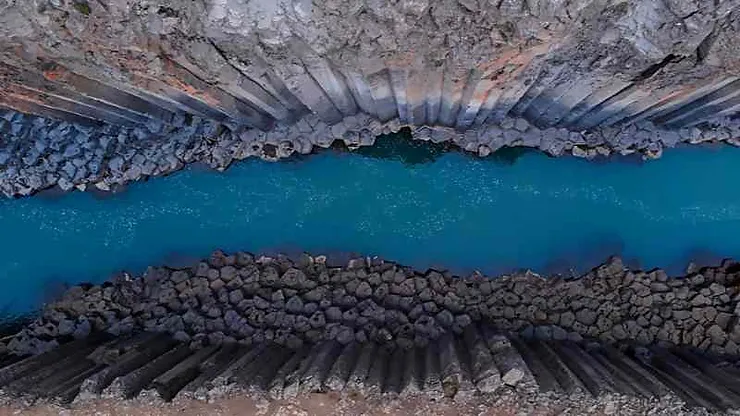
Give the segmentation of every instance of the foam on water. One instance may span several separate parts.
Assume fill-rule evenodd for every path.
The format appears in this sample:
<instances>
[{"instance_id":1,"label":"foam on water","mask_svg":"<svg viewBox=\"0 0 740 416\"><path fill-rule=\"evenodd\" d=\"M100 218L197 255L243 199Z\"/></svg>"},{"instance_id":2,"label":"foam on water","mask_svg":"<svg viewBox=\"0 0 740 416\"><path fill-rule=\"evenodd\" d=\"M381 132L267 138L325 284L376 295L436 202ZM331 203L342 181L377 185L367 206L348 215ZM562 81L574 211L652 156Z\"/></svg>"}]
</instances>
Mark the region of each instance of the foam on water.
<instances>
[{"instance_id":1,"label":"foam on water","mask_svg":"<svg viewBox=\"0 0 740 416\"><path fill-rule=\"evenodd\" d=\"M212 249L261 251L302 249L313 252L353 252L378 255L417 267L446 266L454 270L496 272L527 267L540 271L573 266L590 268L611 253L638 260L643 267L683 267L691 257L740 256L740 195L737 184L740 173L740 148L693 148L668 151L662 159L644 164L596 163L571 158L553 159L537 153L524 154L515 164L496 163L447 152L431 163L410 165L394 160L331 152L288 163L242 162L221 173L192 170L134 185L122 194L101 199L89 193L74 193L52 199L39 197L0 201L0 283L0 302L6 312L19 313L38 305L44 294L61 282L102 281L121 269L137 272L171 258L190 259L205 257Z\"/></svg>"}]
</instances>

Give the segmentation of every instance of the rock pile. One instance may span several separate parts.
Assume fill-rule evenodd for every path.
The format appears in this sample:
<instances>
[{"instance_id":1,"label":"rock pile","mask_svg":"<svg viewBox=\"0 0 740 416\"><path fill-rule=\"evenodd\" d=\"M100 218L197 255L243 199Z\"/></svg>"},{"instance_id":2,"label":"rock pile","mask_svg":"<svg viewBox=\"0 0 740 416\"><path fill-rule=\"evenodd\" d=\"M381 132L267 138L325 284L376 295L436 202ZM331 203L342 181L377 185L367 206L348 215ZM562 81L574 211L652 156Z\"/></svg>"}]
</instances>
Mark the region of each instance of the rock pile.
<instances>
[{"instance_id":1,"label":"rock pile","mask_svg":"<svg viewBox=\"0 0 740 416\"><path fill-rule=\"evenodd\" d=\"M207 260L187 269L149 268L143 276L135 278L125 275L101 286L80 286L70 289L61 300L46 306L41 317L7 342L6 350L31 354L55 347L59 338L83 337L95 329L118 334L140 329L173 333L176 338L198 344L219 344L225 341L248 343L269 341L295 348L303 344L335 339L342 344L371 341L403 347L423 346L446 333L460 334L472 322L483 322L500 331L519 331L526 337L560 340L598 339L607 342L632 342L647 345L687 345L714 353L740 354L740 331L736 311L740 266L727 260L721 266L696 270L683 277L669 278L662 270L644 271L628 270L617 257L577 279L547 278L528 272L489 278L478 274L463 278L435 270L421 272L378 259L354 259L345 267L329 267L323 257L304 255L295 262L284 256L256 258L246 252L229 255L217 251Z\"/></svg>"},{"instance_id":2,"label":"rock pile","mask_svg":"<svg viewBox=\"0 0 740 416\"><path fill-rule=\"evenodd\" d=\"M397 132L404 126L396 119L383 123L367 115L348 116L336 125L327 125L315 115L306 116L293 125L278 125L268 133L253 129L241 130L191 116L179 118L173 125L152 121L144 127L129 128L107 125L103 127L87 126L29 116L11 111L0 114L0 191L9 197L29 195L40 190L56 186L65 191L91 187L103 191L134 181L177 171L187 164L199 162L219 170L226 169L232 162L250 157L273 161L299 154L309 154L316 148L328 148L335 141L342 141L350 149L373 145L376 136ZM694 128L675 131L662 130L647 122L627 125L621 128L603 128L588 132L573 132L563 128L538 129L521 118L506 118L499 123L494 123L463 133L448 127L417 127L412 130L413 139L453 143L460 148L484 157L501 148L520 146L537 148L556 157L568 153L581 157L607 156L614 152L625 155L638 152L649 158L659 157L664 147L672 147L681 142L695 143L717 141L738 144L740 139L740 123L721 120L702 129Z\"/></svg>"}]
</instances>

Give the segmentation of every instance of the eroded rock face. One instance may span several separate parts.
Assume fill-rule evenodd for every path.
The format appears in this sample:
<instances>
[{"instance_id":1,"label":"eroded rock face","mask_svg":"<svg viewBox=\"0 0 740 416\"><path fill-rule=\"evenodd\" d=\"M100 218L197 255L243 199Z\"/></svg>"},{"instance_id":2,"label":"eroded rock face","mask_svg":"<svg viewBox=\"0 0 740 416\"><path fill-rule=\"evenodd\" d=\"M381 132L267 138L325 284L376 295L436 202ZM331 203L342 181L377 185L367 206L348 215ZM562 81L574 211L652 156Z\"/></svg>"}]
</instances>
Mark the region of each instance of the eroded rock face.
<instances>
[{"instance_id":1,"label":"eroded rock face","mask_svg":"<svg viewBox=\"0 0 740 416\"><path fill-rule=\"evenodd\" d=\"M369 89L376 106L382 106L384 88L392 87L392 93L405 86L406 92L396 94L395 101L413 101L417 83L429 90L440 76L442 97L454 108L464 96L463 87L470 76L481 79L479 95L501 88L504 101L517 99L534 82L550 89L555 100L566 94L565 104L596 92L615 94L635 83L644 91L684 88L696 80L736 74L738 66L738 22L735 2L591 1L489 1L479 0L407 1L359 0L314 2L302 0L258 1L254 0L55 2L41 0L32 2L5 1L0 26L5 45L3 61L13 67L44 74L49 81L74 84L56 65L126 91L146 91L183 104L182 93L220 110L235 121L268 127L267 121L250 114L240 120L241 106L232 100L242 100L274 121L289 120L307 109L321 115L325 121L335 121L360 109L382 118L386 110L372 107L363 96ZM372 75L390 69L392 86L382 86ZM13 74L8 81L29 84L28 75ZM427 122L448 124L444 118Z\"/></svg>"},{"instance_id":2,"label":"eroded rock face","mask_svg":"<svg viewBox=\"0 0 740 416\"><path fill-rule=\"evenodd\" d=\"M70 60L85 53L85 49L72 51L71 46L86 46L110 59L117 53L138 55L141 59L155 62L146 53L159 54L158 47L173 47L200 65L217 69L223 62L203 60L203 41L232 55L249 67L255 54L272 65L291 62L289 56L308 52L293 49L295 40L310 48L311 52L354 70L362 70L367 66L364 60L418 62L431 67L448 60L469 68L484 64L512 49L517 50L544 43L553 45L560 60L576 58L575 65L588 58L589 70L606 69L615 74L635 75L672 54L689 59L694 55L703 63L725 69L736 59L737 46L731 42L737 34L737 22L734 17L735 2L691 1L625 1L621 2L544 0L530 1L443 0L433 1L346 0L315 2L304 0L243 0L183 1L116 0L103 2L5 1L2 26L5 37L12 42L41 41L44 34L49 37L39 46Z\"/></svg>"},{"instance_id":3,"label":"eroded rock face","mask_svg":"<svg viewBox=\"0 0 740 416\"><path fill-rule=\"evenodd\" d=\"M371 341L405 347L424 346L447 333L462 334L467 326L480 323L505 332L520 332L527 337L561 340L597 339L608 343L629 342L646 345L689 346L714 353L740 354L740 328L736 323L738 264L726 260L721 266L696 270L684 277L670 278L660 269L649 272L627 269L617 257L577 279L545 278L529 272L503 276L493 279L480 275L460 277L432 270L423 273L379 259L354 259L345 267L329 267L324 258L305 255L295 262L283 256L255 258L247 253L232 255L216 252L207 260L186 269L151 268L138 279L127 275L106 285L71 289L61 300L47 305L41 317L6 343L5 348L16 353L40 352L56 346L58 337L86 337L92 330L120 334L138 330L169 332L181 340L189 340L196 344L229 342L258 343L266 340L293 347L334 339L342 344Z\"/></svg>"}]
</instances>

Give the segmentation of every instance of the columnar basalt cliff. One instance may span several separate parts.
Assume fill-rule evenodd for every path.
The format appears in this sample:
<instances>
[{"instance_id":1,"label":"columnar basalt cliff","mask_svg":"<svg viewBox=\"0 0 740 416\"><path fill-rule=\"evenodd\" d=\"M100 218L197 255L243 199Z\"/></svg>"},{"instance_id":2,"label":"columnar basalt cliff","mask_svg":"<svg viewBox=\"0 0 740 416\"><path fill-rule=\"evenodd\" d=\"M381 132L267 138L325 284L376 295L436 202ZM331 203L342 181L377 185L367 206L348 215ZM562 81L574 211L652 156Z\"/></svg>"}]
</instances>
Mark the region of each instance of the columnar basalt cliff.
<instances>
[{"instance_id":1,"label":"columnar basalt cliff","mask_svg":"<svg viewBox=\"0 0 740 416\"><path fill-rule=\"evenodd\" d=\"M557 155L567 152L583 157L638 152L652 158L680 142L723 141L735 144L740 136L740 123L732 118L740 107L738 2L578 1L486 1L482 0L408 1L197 1L89 0L24 2L5 0L0 19L0 106L74 124L43 121L10 123L0 153L0 163L10 167L2 177L3 192L21 196L56 184L65 189L95 185L101 189L144 176L163 174L194 160L220 167L253 154L270 160L342 140L351 146L370 145L377 134L411 125L416 139L451 140L466 150L486 155L504 146L529 146Z\"/></svg>"},{"instance_id":2,"label":"columnar basalt cliff","mask_svg":"<svg viewBox=\"0 0 740 416\"><path fill-rule=\"evenodd\" d=\"M293 348L332 339L343 343L373 341L405 348L422 347L447 333L462 334L467 326L483 323L499 331L520 332L528 337L577 341L594 338L608 343L629 342L643 345L686 346L714 354L740 355L740 324L737 320L739 264L726 260L721 266L698 269L682 278L669 278L663 270L628 270L617 257L577 279L545 278L527 271L493 279L477 274L462 278L443 271L429 270L421 272L376 258L352 259L346 267L327 266L324 256L303 255L296 262L285 256L256 258L248 253L225 254L217 251L210 259L185 269L149 268L144 275L135 279L128 275L102 286L75 287L57 302L46 305L43 316L0 346L17 354L37 353L55 347L60 339L87 336L90 332L107 331L115 335L140 330L167 332L195 346L237 341L248 344L265 340Z\"/></svg>"},{"instance_id":3,"label":"columnar basalt cliff","mask_svg":"<svg viewBox=\"0 0 740 416\"><path fill-rule=\"evenodd\" d=\"M343 143L350 150L373 145L379 135L408 131L413 139L454 145L481 158L506 147L532 147L553 156L570 155L586 158L636 154L649 160L680 144L721 143L740 146L740 0L0 0L0 191L7 197L26 196L47 188L108 190L132 181L170 173L194 162L221 170L249 156L274 161ZM685 404L719 411L740 409L740 264L729 259L714 267L690 267L685 276L669 278L663 270L631 270L615 257L582 276L541 276L526 270L491 279L478 273L463 278L442 270L417 271L376 257L355 258L338 266L324 256L272 257L217 251L207 259L185 267L151 267L139 277L123 273L102 285L80 284L43 308L35 319L0 340L0 404L39 399L63 404L90 399L215 399L234 392L281 400L303 394L333 391L345 397L408 398L424 401L453 399L464 405L496 407L496 403L566 403L573 413L604 412L675 414Z\"/></svg>"},{"instance_id":4,"label":"columnar basalt cliff","mask_svg":"<svg viewBox=\"0 0 740 416\"><path fill-rule=\"evenodd\" d=\"M686 277L669 279L663 271L628 270L617 257L577 279L544 278L528 272L491 279L478 275L462 278L431 269L423 273L376 258L356 258L341 266L328 265L325 256L273 257L217 253L187 269L152 268L136 279L126 274L101 286L88 285L72 288L62 299L46 306L41 317L16 335L5 338L0 357L0 398L68 402L99 398L165 400L194 398L211 400L234 394L282 400L311 393L332 391L350 397L439 400L453 399L461 405L476 403L485 406L512 399L541 404L558 399L577 409L618 405L637 413L677 414L683 403L713 410L740 409L738 294L739 264L728 260L719 266L690 270Z\"/></svg>"}]
</instances>

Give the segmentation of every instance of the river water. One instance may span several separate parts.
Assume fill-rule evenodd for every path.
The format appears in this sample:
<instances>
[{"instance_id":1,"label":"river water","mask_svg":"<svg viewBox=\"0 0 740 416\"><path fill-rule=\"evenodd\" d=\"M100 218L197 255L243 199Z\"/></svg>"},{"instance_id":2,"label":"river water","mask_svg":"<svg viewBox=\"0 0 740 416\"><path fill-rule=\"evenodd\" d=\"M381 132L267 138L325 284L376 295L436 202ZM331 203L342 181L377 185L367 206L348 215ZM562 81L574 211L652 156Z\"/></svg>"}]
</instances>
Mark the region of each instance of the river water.
<instances>
[{"instance_id":1,"label":"river water","mask_svg":"<svg viewBox=\"0 0 740 416\"><path fill-rule=\"evenodd\" d=\"M677 149L666 152L661 160L639 163L614 160L602 163L571 158L554 159L538 153L516 154L517 158L478 159L455 152L406 150L377 157L383 146L360 154L331 151L288 162L273 163L251 160L238 163L223 173L191 169L166 177L131 185L125 192L103 198L90 193L77 192L52 198L41 196L0 202L0 284L0 305L5 313L27 312L65 283L100 282L123 269L139 273L148 265L206 257L212 249L265 252L306 250L315 253L350 252L377 255L416 267L446 267L462 273L477 269L490 274L524 267L543 272L588 269L615 253L646 268L659 266L678 273L690 259L709 260L740 255L740 149L726 147Z\"/></svg>"}]
</instances>

